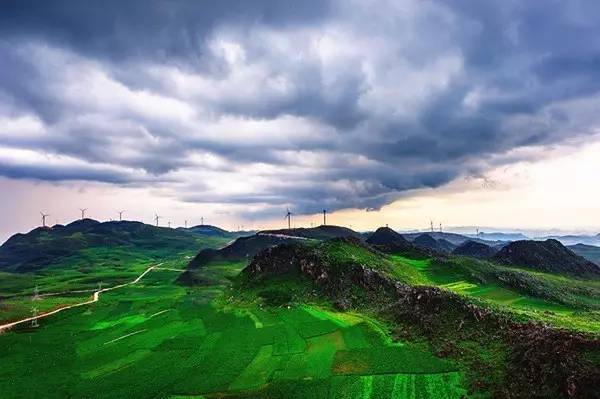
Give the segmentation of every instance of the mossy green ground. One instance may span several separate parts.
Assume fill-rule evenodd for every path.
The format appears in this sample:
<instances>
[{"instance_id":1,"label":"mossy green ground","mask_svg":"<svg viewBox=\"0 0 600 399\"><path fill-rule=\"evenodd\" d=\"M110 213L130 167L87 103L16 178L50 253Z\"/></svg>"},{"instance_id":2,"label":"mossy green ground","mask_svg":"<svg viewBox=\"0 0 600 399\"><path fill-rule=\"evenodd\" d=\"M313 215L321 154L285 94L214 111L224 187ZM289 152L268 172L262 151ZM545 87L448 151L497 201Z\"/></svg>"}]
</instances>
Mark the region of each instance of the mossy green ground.
<instances>
[{"instance_id":1,"label":"mossy green ground","mask_svg":"<svg viewBox=\"0 0 600 399\"><path fill-rule=\"evenodd\" d=\"M260 300L240 301L231 297L237 292L227 284L227 277L235 276L245 264L220 262L208 266L203 271L215 284L189 290L174 283L178 272L163 270L151 271L139 284L104 293L99 302L42 319L38 328L22 327L0 335L0 390L2 398L42 397L115 398L222 397L325 398L459 398L465 393L463 377L456 365L433 356L424 346L408 343L393 343L384 326L359 313L339 313L317 305L263 307ZM131 273L136 274L148 265L143 262L132 265ZM179 268L186 262L169 261L165 266ZM59 289L58 277L48 280ZM86 285L69 285L78 289Z\"/></svg>"},{"instance_id":2,"label":"mossy green ground","mask_svg":"<svg viewBox=\"0 0 600 399\"><path fill-rule=\"evenodd\" d=\"M417 260L399 256L391 257L397 268L403 270L410 268L419 274L412 279L422 285L434 285L464 295L482 300L487 303L512 312L518 315L546 322L554 325L587 332L600 333L600 280L584 280L547 273L525 271L496 265L468 258L456 257L447 263L439 263L430 258ZM536 297L523 289L519 290L507 283L504 284L492 277L501 276L505 272L527 273L536 282L536 287L545 298Z\"/></svg>"}]
</instances>

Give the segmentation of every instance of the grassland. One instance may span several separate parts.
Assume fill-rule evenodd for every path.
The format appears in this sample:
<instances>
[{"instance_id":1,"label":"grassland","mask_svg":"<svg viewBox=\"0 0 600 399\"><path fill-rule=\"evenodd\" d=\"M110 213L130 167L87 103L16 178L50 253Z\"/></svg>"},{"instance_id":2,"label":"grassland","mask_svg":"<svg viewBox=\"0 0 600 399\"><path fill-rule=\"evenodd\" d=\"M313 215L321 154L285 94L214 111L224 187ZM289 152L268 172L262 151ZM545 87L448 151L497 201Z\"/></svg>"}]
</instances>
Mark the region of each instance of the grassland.
<instances>
[{"instance_id":1,"label":"grassland","mask_svg":"<svg viewBox=\"0 0 600 399\"><path fill-rule=\"evenodd\" d=\"M27 389L26 397L162 398L179 397L365 398L385 397L390 398L459 398L465 393L463 375L456 364L435 357L421 344L392 342L386 327L362 314L336 312L317 302L287 306L265 306L259 297L235 298L236 290L230 286L229 279L237 275L245 263L214 262L201 270L208 283L202 287L184 288L174 283L178 273L166 270L152 271L138 284L103 294L99 302L40 320L40 327L32 328L27 325L0 335L0 390L3 398L21 398ZM101 276L107 285L131 278L155 259L137 260L119 274L106 263L92 278L85 279L85 272L71 270L68 264L36 279L42 293L46 282L51 289L60 289L63 282L71 289L93 287ZM16 293L23 282L16 278L4 280L4 290ZM185 257L165 259L165 267L180 268L185 265Z\"/></svg>"},{"instance_id":2,"label":"grassland","mask_svg":"<svg viewBox=\"0 0 600 399\"><path fill-rule=\"evenodd\" d=\"M327 298L317 293L314 286L297 275L292 278L282 276L253 287L241 287L238 275L248 262L214 261L194 271L202 284L189 288L176 284L177 270L152 270L138 283L102 294L101 301L42 319L37 329L26 324L0 335L0 390L2 398L42 397L105 398L392 398L432 398L491 397L491 391L476 389L478 382L497 387L504 377L507 349L504 343L457 340L447 350L461 355L440 357L446 346L429 342L408 325L396 324L365 309L334 310ZM338 272L355 263L374 268L408 285L434 285L525 318L537 319L584 331L597 331L598 325L590 316L594 313L596 284L543 273L527 273L546 290L559 287L561 291L542 298L531 293L527 285L516 287L501 279L520 271L462 258L453 258L451 265L431 259L416 260L398 256L384 256L348 242L308 243ZM32 288L38 285L42 299L34 303L41 310L81 300L89 293L43 296L47 293L95 289L100 280L106 287L130 281L151 265L160 262L169 269L183 269L192 254L187 251L171 252L166 250L140 253L94 248L36 273L0 275L0 289L4 298L0 304L0 319L29 316Z\"/></svg>"},{"instance_id":3,"label":"grassland","mask_svg":"<svg viewBox=\"0 0 600 399\"><path fill-rule=\"evenodd\" d=\"M391 256L398 269L412 269L418 274L412 279L422 285L437 286L459 294L478 299L486 303L528 318L545 322L560 327L589 332L600 333L600 280L586 280L547 273L527 271L492 264L488 262L464 257L453 257L450 261L440 262L431 258L415 260L401 256Z\"/></svg>"}]
</instances>

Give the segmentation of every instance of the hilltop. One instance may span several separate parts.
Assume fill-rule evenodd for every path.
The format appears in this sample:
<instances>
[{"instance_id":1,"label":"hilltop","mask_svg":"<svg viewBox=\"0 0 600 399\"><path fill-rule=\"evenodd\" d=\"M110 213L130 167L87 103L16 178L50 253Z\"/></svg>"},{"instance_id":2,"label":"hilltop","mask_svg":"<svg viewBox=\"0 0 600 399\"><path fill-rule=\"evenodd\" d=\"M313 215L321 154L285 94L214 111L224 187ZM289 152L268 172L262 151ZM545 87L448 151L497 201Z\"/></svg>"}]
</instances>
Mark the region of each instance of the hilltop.
<instances>
[{"instance_id":1,"label":"hilltop","mask_svg":"<svg viewBox=\"0 0 600 399\"><path fill-rule=\"evenodd\" d=\"M345 227L332 225L321 225L321 226L309 228L295 228L289 229L267 230L259 232L259 234L280 235L287 236L300 237L309 239L324 240L339 237L345 237L350 236L358 238L362 238L361 234L351 229Z\"/></svg>"},{"instance_id":2,"label":"hilltop","mask_svg":"<svg viewBox=\"0 0 600 399\"><path fill-rule=\"evenodd\" d=\"M495 245L505 242L503 241L487 240L478 238L474 238L470 236L456 233L443 232L435 231L424 231L420 232L402 233L407 240L412 241L421 235L426 234L436 240L442 239L447 241L456 246L470 240L481 242L487 245Z\"/></svg>"},{"instance_id":3,"label":"hilltop","mask_svg":"<svg viewBox=\"0 0 600 399\"><path fill-rule=\"evenodd\" d=\"M567 248L557 240L553 239L549 239L545 241L522 240L510 243L500 250L492 259L502 264L524 267L546 272L566 273L583 276L592 275L600 276L600 266L595 264L576 254Z\"/></svg>"},{"instance_id":4,"label":"hilltop","mask_svg":"<svg viewBox=\"0 0 600 399\"><path fill-rule=\"evenodd\" d=\"M213 225L199 225L188 228L177 228L180 230L186 231L204 236L217 236L226 237L233 236L233 233Z\"/></svg>"},{"instance_id":5,"label":"hilltop","mask_svg":"<svg viewBox=\"0 0 600 399\"><path fill-rule=\"evenodd\" d=\"M408 244L408 242L403 236L392 229L388 227L380 227L373 233L367 238L366 242L370 244L377 245L386 245L404 243Z\"/></svg>"},{"instance_id":6,"label":"hilltop","mask_svg":"<svg viewBox=\"0 0 600 399\"><path fill-rule=\"evenodd\" d=\"M296 241L296 239L290 237L260 234L256 234L251 236L237 238L232 242L220 249L208 248L202 250L187 264L186 271L179 276L178 281L184 285L191 285L202 284L203 279L195 271L212 262L235 262L248 261L258 253L264 249L284 243Z\"/></svg>"},{"instance_id":7,"label":"hilltop","mask_svg":"<svg viewBox=\"0 0 600 399\"><path fill-rule=\"evenodd\" d=\"M55 263L60 263L63 259L77 254L81 251L93 248L121 247L128 248L132 251L145 251L152 252L169 250L175 252L187 250L192 250L202 247L199 236L186 231L154 226L132 221L121 221L101 222L90 219L85 219L76 221L65 226L59 225L49 228L37 228L25 234L17 234L8 239L0 248L0 269L8 271L25 272L40 269Z\"/></svg>"},{"instance_id":8,"label":"hilltop","mask_svg":"<svg viewBox=\"0 0 600 399\"><path fill-rule=\"evenodd\" d=\"M482 243L470 240L460 245L453 250L452 254L456 255L469 256L481 258L487 258L493 256L497 251L492 247Z\"/></svg>"},{"instance_id":9,"label":"hilltop","mask_svg":"<svg viewBox=\"0 0 600 399\"><path fill-rule=\"evenodd\" d=\"M450 258L440 262L392 258L353 238L338 238L323 242L300 242L272 247L260 252L242 272L239 284L241 296L252 296L255 291L265 304L285 306L296 303L328 300L337 311L366 312L377 316L386 323L404 345L413 339L426 341L440 357L452 359L466 367L471 386L470 393L486 391L490 397L562 397L568 389L577 391L584 397L592 397L597 390L600 373L597 359L583 354L600 354L595 336L549 327L545 324L524 320L506 304L500 311L498 301L510 294L517 297L507 298L507 304L532 297L518 295L520 289L534 296L542 306L536 309L536 301L531 301L534 310L532 315L538 315L538 309L547 309L552 302L544 302L544 297L567 293L575 301L585 291L584 286L557 285L559 280L513 270L482 261L468 260L456 262ZM590 296L598 295L596 291L589 291ZM435 287L437 280L443 287ZM496 305L488 307L488 300Z\"/></svg>"}]
</instances>

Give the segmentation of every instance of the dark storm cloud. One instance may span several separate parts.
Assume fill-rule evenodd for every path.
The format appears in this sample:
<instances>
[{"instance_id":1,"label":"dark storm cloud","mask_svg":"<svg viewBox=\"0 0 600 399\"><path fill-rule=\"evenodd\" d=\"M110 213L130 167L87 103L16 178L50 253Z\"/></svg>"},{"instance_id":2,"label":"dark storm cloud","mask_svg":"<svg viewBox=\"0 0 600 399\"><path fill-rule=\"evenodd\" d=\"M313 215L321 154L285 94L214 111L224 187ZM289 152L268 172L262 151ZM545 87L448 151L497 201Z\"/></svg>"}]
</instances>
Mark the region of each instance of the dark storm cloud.
<instances>
[{"instance_id":1,"label":"dark storm cloud","mask_svg":"<svg viewBox=\"0 0 600 399\"><path fill-rule=\"evenodd\" d=\"M329 6L326 1L260 0L250 2L246 1L225 0L213 2L190 0L131 0L127 1L113 0L98 1L82 0L58 0L50 2L33 0L8 0L2 2L2 12L0 16L0 35L46 40L73 48L78 52L101 58L122 59L142 57L157 58L162 61L179 61L183 63L195 62L202 57L205 36L222 23L241 24L264 24L275 27L315 22L327 16Z\"/></svg>"},{"instance_id":2,"label":"dark storm cloud","mask_svg":"<svg viewBox=\"0 0 600 399\"><path fill-rule=\"evenodd\" d=\"M49 180L90 180L121 184L149 179L177 181L177 196L185 201L266 205L264 209L247 211L262 216L288 205L300 213L347 208L378 209L413 189L439 186L465 175L480 175L488 167L513 160L506 153L522 146L553 144L597 131L600 82L600 4L592 1L444 1L302 2L265 0L256 2L139 1L121 2L58 1L54 2L4 1L0 21L0 117L10 121L0 134L0 149L32 151L77 159L86 165L80 173L71 164L56 162L34 167L14 154L0 151L0 175ZM25 116L39 119L40 131L29 132L17 118ZM228 178L237 191L218 190ZM190 183L202 179L206 184L201 189Z\"/></svg>"}]
</instances>

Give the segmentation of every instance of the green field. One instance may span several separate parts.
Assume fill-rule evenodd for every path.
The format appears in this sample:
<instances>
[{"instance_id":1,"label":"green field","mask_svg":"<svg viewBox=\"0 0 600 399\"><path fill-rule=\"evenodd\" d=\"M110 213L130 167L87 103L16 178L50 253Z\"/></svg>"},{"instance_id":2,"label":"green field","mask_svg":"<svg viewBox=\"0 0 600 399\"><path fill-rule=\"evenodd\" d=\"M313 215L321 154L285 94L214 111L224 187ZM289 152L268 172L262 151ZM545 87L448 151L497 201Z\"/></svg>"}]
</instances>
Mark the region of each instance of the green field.
<instances>
[{"instance_id":1,"label":"green field","mask_svg":"<svg viewBox=\"0 0 600 399\"><path fill-rule=\"evenodd\" d=\"M456 365L433 356L424 346L412 343L394 343L384 328L365 316L355 313L339 313L314 305L265 307L256 302L239 302L229 296L234 292L226 283L228 277L235 276L245 263L221 263L210 264L202 271L216 283L199 288L187 289L174 283L179 272L163 270L151 271L139 284L104 293L97 303L74 309L40 320L40 327L22 326L0 336L0 390L2 398L21 398L26 388L28 397L120 398L217 397L345 398L459 398L465 393L463 377ZM164 266L180 268L184 261L171 261ZM146 263L132 265L131 272L144 270ZM51 287L57 287L61 278L47 279ZM87 284L73 284L69 286L80 288Z\"/></svg>"},{"instance_id":2,"label":"green field","mask_svg":"<svg viewBox=\"0 0 600 399\"><path fill-rule=\"evenodd\" d=\"M455 257L450 263L439 263L430 258L417 260L399 256L391 256L398 270L410 268L419 274L412 279L423 285L434 285L453 292L483 301L514 313L562 327L596 333L600 332L600 280L584 280L547 273L527 271L495 265L465 257ZM525 272L529 282L533 280L536 291L530 292L528 287L518 280L514 284L503 276L522 276Z\"/></svg>"},{"instance_id":3,"label":"green field","mask_svg":"<svg viewBox=\"0 0 600 399\"><path fill-rule=\"evenodd\" d=\"M26 323L0 334L0 398L30 397L59 398L428 398L492 397L494 392L476 387L502 387L510 353L506 343L483 338L454 340L454 331L434 331L430 337L377 311L377 300L343 311L334 310L329 299L302 275L294 274L260 280L254 285L238 275L248 261L214 261L194 270L199 285L187 288L175 282L194 253L190 251L129 251L117 249L91 248L34 273L0 273L0 320L13 320L29 316L34 305L40 312L88 300L100 281L107 288L132 281L152 265L160 265L134 284L102 293L99 302L71 309L39 320L39 328ZM387 256L344 240L305 244L339 277L356 264L372 268L399 282L415 286L436 286L469 298L471 302L527 320L534 319L576 330L598 332L598 283L543 273L526 272L456 256L444 261ZM349 297L366 298L356 287L349 287ZM41 299L32 302L33 287L38 286ZM447 318L449 313L432 315Z\"/></svg>"}]
</instances>

